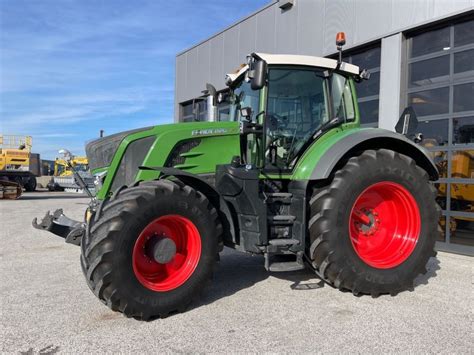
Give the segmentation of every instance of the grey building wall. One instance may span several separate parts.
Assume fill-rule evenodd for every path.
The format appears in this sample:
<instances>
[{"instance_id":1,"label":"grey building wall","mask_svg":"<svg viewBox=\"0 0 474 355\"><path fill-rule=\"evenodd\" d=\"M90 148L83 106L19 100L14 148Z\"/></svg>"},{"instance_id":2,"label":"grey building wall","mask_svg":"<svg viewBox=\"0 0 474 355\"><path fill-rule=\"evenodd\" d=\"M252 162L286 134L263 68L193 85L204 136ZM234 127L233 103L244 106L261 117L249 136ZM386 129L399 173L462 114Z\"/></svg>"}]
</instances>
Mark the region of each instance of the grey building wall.
<instances>
[{"instance_id":1,"label":"grey building wall","mask_svg":"<svg viewBox=\"0 0 474 355\"><path fill-rule=\"evenodd\" d=\"M175 105L175 120L178 120L180 103L190 100L200 95L207 82L211 83L219 89L224 89L224 77L226 73L234 71L244 61L247 54L255 51L275 53L301 54L319 56L326 56L335 53L335 33L342 31L346 32L347 42L347 49L382 39L382 48L380 94L380 126L391 129L399 114L400 101L402 46L404 38L399 32L418 26L474 9L474 0L294 0L294 6L285 12L279 8L279 3L275 0L263 8L195 46L178 54L176 60Z\"/></svg>"}]
</instances>

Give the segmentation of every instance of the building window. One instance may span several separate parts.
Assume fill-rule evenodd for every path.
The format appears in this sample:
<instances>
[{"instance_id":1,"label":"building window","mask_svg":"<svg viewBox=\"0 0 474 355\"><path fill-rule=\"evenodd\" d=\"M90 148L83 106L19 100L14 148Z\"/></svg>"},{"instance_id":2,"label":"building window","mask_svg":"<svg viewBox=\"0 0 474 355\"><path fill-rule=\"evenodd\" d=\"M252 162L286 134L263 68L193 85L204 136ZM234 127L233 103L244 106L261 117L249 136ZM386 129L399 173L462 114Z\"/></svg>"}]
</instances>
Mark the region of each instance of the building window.
<instances>
[{"instance_id":1,"label":"building window","mask_svg":"<svg viewBox=\"0 0 474 355\"><path fill-rule=\"evenodd\" d=\"M462 20L414 34L408 38L407 101L414 109L418 117L419 123L418 129L423 135L422 143L430 152L440 172L440 179L434 184L438 191L438 201L443 211L440 223L443 229L442 246L448 250L464 250L468 253L474 253L474 45L474 20Z\"/></svg>"},{"instance_id":2,"label":"building window","mask_svg":"<svg viewBox=\"0 0 474 355\"><path fill-rule=\"evenodd\" d=\"M370 80L364 80L356 85L361 120L361 124L365 126L378 126L379 110L380 73L381 49L380 44L376 44L378 45L351 53L344 53L343 61L359 66L360 68L369 70L371 74Z\"/></svg>"}]
</instances>

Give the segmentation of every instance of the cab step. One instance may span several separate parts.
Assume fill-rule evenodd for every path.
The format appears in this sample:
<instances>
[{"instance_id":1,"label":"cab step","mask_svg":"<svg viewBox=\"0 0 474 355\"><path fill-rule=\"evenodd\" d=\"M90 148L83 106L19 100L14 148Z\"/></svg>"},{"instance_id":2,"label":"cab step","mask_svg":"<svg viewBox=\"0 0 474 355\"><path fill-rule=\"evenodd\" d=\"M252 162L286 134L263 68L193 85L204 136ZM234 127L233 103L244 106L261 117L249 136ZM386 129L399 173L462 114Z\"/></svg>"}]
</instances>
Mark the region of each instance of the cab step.
<instances>
[{"instance_id":1,"label":"cab step","mask_svg":"<svg viewBox=\"0 0 474 355\"><path fill-rule=\"evenodd\" d=\"M268 223L271 225L292 225L296 219L296 217L291 215L276 215L274 216L269 216L268 219Z\"/></svg>"},{"instance_id":2,"label":"cab step","mask_svg":"<svg viewBox=\"0 0 474 355\"><path fill-rule=\"evenodd\" d=\"M293 195L292 193L280 192L276 192L278 193L266 193L266 203L269 204L267 203L281 202L286 204L290 204L292 199Z\"/></svg>"},{"instance_id":3,"label":"cab step","mask_svg":"<svg viewBox=\"0 0 474 355\"><path fill-rule=\"evenodd\" d=\"M268 242L270 245L279 246L291 246L299 244L299 241L294 239L284 238L275 238L277 239L272 239Z\"/></svg>"},{"instance_id":4,"label":"cab step","mask_svg":"<svg viewBox=\"0 0 474 355\"><path fill-rule=\"evenodd\" d=\"M294 262L274 262L269 265L268 271L273 272L288 272L301 270L305 268L305 266L296 261L292 261Z\"/></svg>"},{"instance_id":5,"label":"cab step","mask_svg":"<svg viewBox=\"0 0 474 355\"><path fill-rule=\"evenodd\" d=\"M274 272L288 272L300 270L304 269L305 267L303 260L303 252L298 252L295 254L273 254L268 252L264 254L265 258L265 267L267 271ZM274 261L270 260L272 255L276 255L279 259L278 261ZM288 260L292 258L294 260ZM287 261L283 261L286 259Z\"/></svg>"}]
</instances>

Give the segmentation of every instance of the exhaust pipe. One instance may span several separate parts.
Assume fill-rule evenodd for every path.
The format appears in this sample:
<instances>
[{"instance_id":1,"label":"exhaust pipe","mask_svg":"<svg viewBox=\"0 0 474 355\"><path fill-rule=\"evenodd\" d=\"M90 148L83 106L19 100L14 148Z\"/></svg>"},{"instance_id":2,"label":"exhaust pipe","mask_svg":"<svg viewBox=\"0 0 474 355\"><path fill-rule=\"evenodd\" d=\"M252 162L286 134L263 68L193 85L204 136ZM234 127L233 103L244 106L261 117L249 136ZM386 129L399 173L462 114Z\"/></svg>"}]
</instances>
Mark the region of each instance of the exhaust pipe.
<instances>
[{"instance_id":1,"label":"exhaust pipe","mask_svg":"<svg viewBox=\"0 0 474 355\"><path fill-rule=\"evenodd\" d=\"M211 84L207 82L206 87L207 88L203 92L207 97L206 101L207 105L208 120L209 122L213 122L217 121L217 91L215 87Z\"/></svg>"}]
</instances>

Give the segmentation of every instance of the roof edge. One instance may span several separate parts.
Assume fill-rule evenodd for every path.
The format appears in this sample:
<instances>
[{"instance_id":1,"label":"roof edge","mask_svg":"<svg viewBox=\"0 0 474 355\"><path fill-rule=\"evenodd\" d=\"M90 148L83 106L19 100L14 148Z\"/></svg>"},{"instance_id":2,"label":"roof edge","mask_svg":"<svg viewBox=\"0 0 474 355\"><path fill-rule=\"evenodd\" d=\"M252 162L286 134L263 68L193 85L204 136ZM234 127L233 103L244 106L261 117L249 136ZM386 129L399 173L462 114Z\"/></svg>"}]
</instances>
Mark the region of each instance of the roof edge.
<instances>
[{"instance_id":1,"label":"roof edge","mask_svg":"<svg viewBox=\"0 0 474 355\"><path fill-rule=\"evenodd\" d=\"M271 0L271 2L250 14L240 19L228 26L214 34L201 41L198 42L190 47L187 48L181 51L176 54L176 58L203 44L209 41L223 33L245 21L250 18L267 9L268 8L277 4L279 0Z\"/></svg>"}]
</instances>

